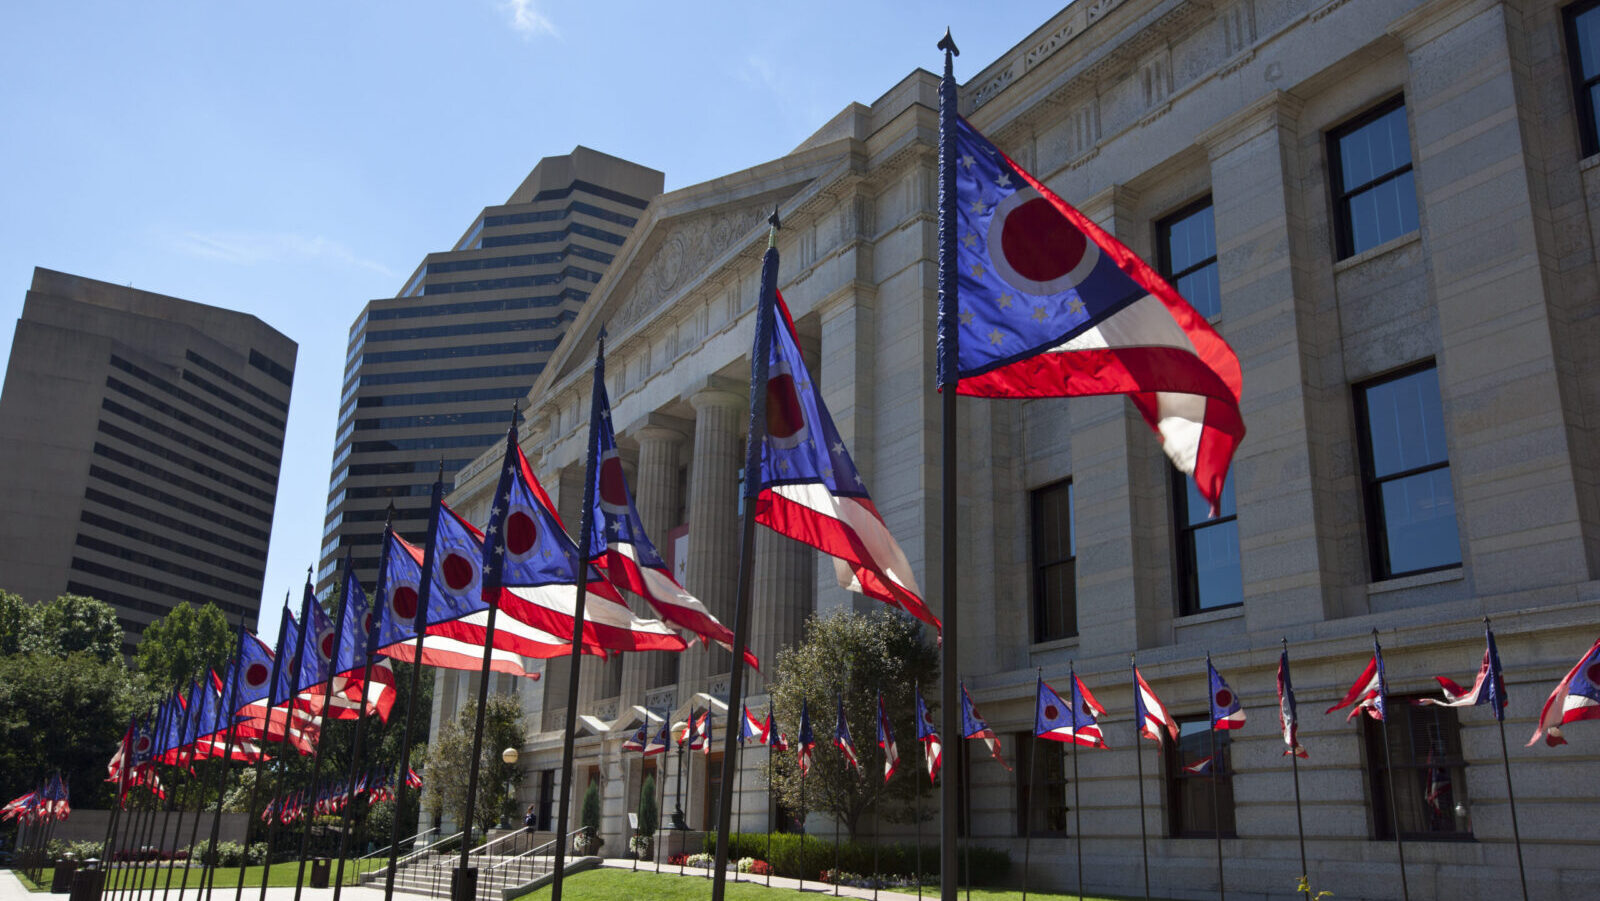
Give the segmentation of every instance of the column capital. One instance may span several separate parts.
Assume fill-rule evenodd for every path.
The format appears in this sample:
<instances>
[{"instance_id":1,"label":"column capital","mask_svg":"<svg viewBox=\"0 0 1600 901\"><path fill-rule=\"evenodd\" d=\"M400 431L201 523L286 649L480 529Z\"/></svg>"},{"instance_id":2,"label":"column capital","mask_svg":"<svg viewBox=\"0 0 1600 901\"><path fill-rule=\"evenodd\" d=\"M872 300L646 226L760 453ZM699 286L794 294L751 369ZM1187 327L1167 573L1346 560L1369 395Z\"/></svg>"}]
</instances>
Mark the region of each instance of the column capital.
<instances>
[{"instance_id":1,"label":"column capital","mask_svg":"<svg viewBox=\"0 0 1600 901\"><path fill-rule=\"evenodd\" d=\"M691 382L684 390L682 395L698 412L708 408L723 407L743 408L748 402L748 387L738 380L717 375L713 375Z\"/></svg>"},{"instance_id":2,"label":"column capital","mask_svg":"<svg viewBox=\"0 0 1600 901\"><path fill-rule=\"evenodd\" d=\"M694 428L693 422L682 418L659 412L650 412L636 422L629 425L625 431L627 436L641 440L657 440L672 443L681 442L693 434Z\"/></svg>"}]
</instances>

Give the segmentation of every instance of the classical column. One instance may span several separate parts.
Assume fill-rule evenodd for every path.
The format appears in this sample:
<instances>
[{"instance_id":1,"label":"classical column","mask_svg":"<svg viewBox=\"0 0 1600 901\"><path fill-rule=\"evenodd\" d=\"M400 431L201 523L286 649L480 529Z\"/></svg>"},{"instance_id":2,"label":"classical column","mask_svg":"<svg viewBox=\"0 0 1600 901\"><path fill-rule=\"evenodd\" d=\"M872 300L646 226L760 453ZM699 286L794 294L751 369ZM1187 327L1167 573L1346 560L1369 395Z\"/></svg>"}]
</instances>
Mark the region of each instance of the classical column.
<instances>
[{"instance_id":1,"label":"classical column","mask_svg":"<svg viewBox=\"0 0 1600 901\"><path fill-rule=\"evenodd\" d=\"M633 483L635 503L646 532L664 559L670 559L669 530L678 525L678 512L682 504L679 476L679 448L692 430L692 423L659 413L650 413L641 426L629 432L639 443L637 476ZM661 652L649 652L625 657L622 695L628 703L642 704L645 690L673 684L677 681L679 655Z\"/></svg>"},{"instance_id":2,"label":"classical column","mask_svg":"<svg viewBox=\"0 0 1600 901\"><path fill-rule=\"evenodd\" d=\"M805 620L813 607L816 553L808 546L763 527L757 527L755 550L755 579L752 592L750 644L761 663L761 672L747 672L746 698L765 692L768 679L773 675L778 650L799 642Z\"/></svg>"},{"instance_id":3,"label":"classical column","mask_svg":"<svg viewBox=\"0 0 1600 901\"><path fill-rule=\"evenodd\" d=\"M739 549L739 473L743 460L742 426L748 415L747 400L737 381L712 377L688 398L696 413L688 502L689 538L685 588L700 599L713 614L732 629ZM729 671L730 654L715 646L707 650L691 649L684 653L680 668L680 702L694 692L706 691L708 676Z\"/></svg>"}]
</instances>

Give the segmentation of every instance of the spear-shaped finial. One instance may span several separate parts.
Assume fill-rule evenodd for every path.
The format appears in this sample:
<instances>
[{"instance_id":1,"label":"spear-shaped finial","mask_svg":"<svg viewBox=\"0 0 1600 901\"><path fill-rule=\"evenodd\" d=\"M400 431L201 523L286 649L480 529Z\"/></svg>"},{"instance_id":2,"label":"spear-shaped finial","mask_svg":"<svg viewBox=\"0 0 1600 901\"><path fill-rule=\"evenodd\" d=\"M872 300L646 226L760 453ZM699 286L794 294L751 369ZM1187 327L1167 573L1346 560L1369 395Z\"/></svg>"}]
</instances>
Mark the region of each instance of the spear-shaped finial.
<instances>
[{"instance_id":1,"label":"spear-shaped finial","mask_svg":"<svg viewBox=\"0 0 1600 901\"><path fill-rule=\"evenodd\" d=\"M946 35L937 43L937 49L944 50L955 56L959 56L959 50L954 42L949 28L947 27Z\"/></svg>"},{"instance_id":2,"label":"spear-shaped finial","mask_svg":"<svg viewBox=\"0 0 1600 901\"><path fill-rule=\"evenodd\" d=\"M396 510L396 509L392 499L388 503L385 515L385 525L386 529L392 527L392 524Z\"/></svg>"},{"instance_id":3,"label":"spear-shaped finial","mask_svg":"<svg viewBox=\"0 0 1600 901\"><path fill-rule=\"evenodd\" d=\"M778 205L775 202L773 213L768 217L769 231L769 248L775 248L776 244L776 233L781 227Z\"/></svg>"}]
</instances>

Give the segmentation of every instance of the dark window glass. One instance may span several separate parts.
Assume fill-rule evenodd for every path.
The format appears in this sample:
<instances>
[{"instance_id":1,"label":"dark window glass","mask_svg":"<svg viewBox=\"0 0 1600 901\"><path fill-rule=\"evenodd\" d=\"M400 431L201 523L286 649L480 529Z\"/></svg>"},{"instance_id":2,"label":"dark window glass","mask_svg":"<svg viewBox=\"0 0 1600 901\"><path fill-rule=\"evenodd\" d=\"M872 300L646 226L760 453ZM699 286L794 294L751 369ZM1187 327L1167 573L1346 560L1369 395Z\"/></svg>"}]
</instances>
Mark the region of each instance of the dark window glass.
<instances>
[{"instance_id":1,"label":"dark window glass","mask_svg":"<svg viewBox=\"0 0 1600 901\"><path fill-rule=\"evenodd\" d=\"M111 366L127 373L173 397L188 404L235 429L254 436L272 447L280 447L283 438L281 427L276 434L264 430L222 409L114 354L110 358ZM186 424L197 421L185 414L181 414Z\"/></svg>"},{"instance_id":2,"label":"dark window glass","mask_svg":"<svg viewBox=\"0 0 1600 901\"><path fill-rule=\"evenodd\" d=\"M512 354L519 355L534 353L547 353L554 350L559 342L559 337L543 340L437 347L426 347L407 350L369 352L363 353L363 363L372 364L440 359L453 359L476 356Z\"/></svg>"},{"instance_id":3,"label":"dark window glass","mask_svg":"<svg viewBox=\"0 0 1600 901\"><path fill-rule=\"evenodd\" d=\"M723 778L723 755L719 753L708 756L705 763L705 792L701 795L703 829L712 830L717 828L718 815L720 811L720 796Z\"/></svg>"},{"instance_id":4,"label":"dark window glass","mask_svg":"<svg viewBox=\"0 0 1600 901\"><path fill-rule=\"evenodd\" d=\"M542 274L446 283L429 283L425 285L423 293L427 295L462 292L470 292L557 284L568 278L597 283L601 277L600 273L574 266L566 266L561 271Z\"/></svg>"},{"instance_id":5,"label":"dark window glass","mask_svg":"<svg viewBox=\"0 0 1600 901\"><path fill-rule=\"evenodd\" d=\"M1564 14L1568 61L1573 84L1582 153L1587 156L1600 152L1600 138L1597 134L1600 106L1600 0L1586 0L1567 7Z\"/></svg>"},{"instance_id":6,"label":"dark window glass","mask_svg":"<svg viewBox=\"0 0 1600 901\"><path fill-rule=\"evenodd\" d=\"M374 343L388 341L409 340L479 334L497 334L522 331L537 331L556 328L576 318L576 310L565 310L553 316L519 320L461 323L455 325L372 331L366 337L366 341Z\"/></svg>"},{"instance_id":7,"label":"dark window glass","mask_svg":"<svg viewBox=\"0 0 1600 901\"><path fill-rule=\"evenodd\" d=\"M393 395L365 395L359 398L353 407L349 408L341 417L353 414L353 410L377 407L383 408L442 403L460 403L480 401L507 400L525 397L528 392L526 387L510 386L506 387L437 392L427 392Z\"/></svg>"},{"instance_id":8,"label":"dark window glass","mask_svg":"<svg viewBox=\"0 0 1600 901\"><path fill-rule=\"evenodd\" d=\"M1337 214L1338 256L1343 259L1418 229L1418 215L1405 108L1399 97L1330 134L1331 169Z\"/></svg>"},{"instance_id":9,"label":"dark window glass","mask_svg":"<svg viewBox=\"0 0 1600 901\"><path fill-rule=\"evenodd\" d=\"M185 356L188 361L194 363L212 374L281 411L286 413L288 409L287 401L273 396L222 367L192 351L186 351Z\"/></svg>"},{"instance_id":10,"label":"dark window glass","mask_svg":"<svg viewBox=\"0 0 1600 901\"><path fill-rule=\"evenodd\" d=\"M420 318L488 312L543 308L557 305L565 301L584 302L588 296L587 292L569 288L553 294L540 296L407 306L380 310L371 310L364 316L372 321L377 321L412 318Z\"/></svg>"},{"instance_id":11,"label":"dark window glass","mask_svg":"<svg viewBox=\"0 0 1600 901\"><path fill-rule=\"evenodd\" d=\"M1436 367L1431 363L1357 387L1356 398L1372 566L1375 580L1460 565L1461 558Z\"/></svg>"},{"instance_id":12,"label":"dark window glass","mask_svg":"<svg viewBox=\"0 0 1600 901\"><path fill-rule=\"evenodd\" d=\"M1179 719L1180 732L1178 741L1165 744L1169 807L1169 834L1174 837L1215 837L1219 829L1223 837L1235 836L1234 798L1231 782L1230 735L1227 730L1215 731L1213 756L1213 734L1207 717Z\"/></svg>"},{"instance_id":13,"label":"dark window glass","mask_svg":"<svg viewBox=\"0 0 1600 901\"><path fill-rule=\"evenodd\" d=\"M92 448L94 454L146 475L173 485L200 497L216 502L231 511L244 514L270 524L272 517L270 510L262 511L240 503L237 497L229 496L183 477L97 441ZM103 470L98 470L103 474L98 477L117 485L120 477ZM91 467L92 474L98 468Z\"/></svg>"},{"instance_id":14,"label":"dark window glass","mask_svg":"<svg viewBox=\"0 0 1600 901\"><path fill-rule=\"evenodd\" d=\"M1158 223L1162 273L1179 292L1202 316L1213 317L1220 313L1220 289L1212 201L1208 198Z\"/></svg>"},{"instance_id":15,"label":"dark window glass","mask_svg":"<svg viewBox=\"0 0 1600 901\"><path fill-rule=\"evenodd\" d=\"M1219 505L1219 516L1209 518L1209 504L1198 491L1192 478L1172 469L1173 493L1176 508L1178 583L1181 615L1242 604L1242 576L1232 472L1227 475Z\"/></svg>"},{"instance_id":16,"label":"dark window glass","mask_svg":"<svg viewBox=\"0 0 1600 901\"><path fill-rule=\"evenodd\" d=\"M1072 481L1065 480L1033 491L1031 496L1034 582L1034 641L1041 642L1077 635L1075 585L1075 541L1072 502Z\"/></svg>"},{"instance_id":17,"label":"dark window glass","mask_svg":"<svg viewBox=\"0 0 1600 901\"><path fill-rule=\"evenodd\" d=\"M1063 837L1068 835L1068 782L1063 745L1054 741L1036 739L1032 732L1016 733L1014 745L1017 749L1017 784L1018 837L1030 833L1036 837Z\"/></svg>"},{"instance_id":18,"label":"dark window glass","mask_svg":"<svg viewBox=\"0 0 1600 901\"><path fill-rule=\"evenodd\" d=\"M465 447L488 447L494 443L499 436L491 435L469 435L465 436L445 436L377 441L353 442L352 446L355 453L380 453L388 451L430 449Z\"/></svg>"},{"instance_id":19,"label":"dark window glass","mask_svg":"<svg viewBox=\"0 0 1600 901\"><path fill-rule=\"evenodd\" d=\"M292 385L293 373L291 369L273 360L255 349L251 349L248 359L250 365L261 370L276 380L287 386Z\"/></svg>"},{"instance_id":20,"label":"dark window glass","mask_svg":"<svg viewBox=\"0 0 1600 901\"><path fill-rule=\"evenodd\" d=\"M641 209L646 209L648 201L611 189L582 180L574 180L570 185L564 188L543 190L534 196L533 203L566 198L576 191L584 192L608 200ZM574 203L570 205L575 208L581 204Z\"/></svg>"},{"instance_id":21,"label":"dark window glass","mask_svg":"<svg viewBox=\"0 0 1600 901\"><path fill-rule=\"evenodd\" d=\"M408 383L412 382L536 375L543 370L543 362L494 366L371 374L363 377L358 384L374 386Z\"/></svg>"},{"instance_id":22,"label":"dark window glass","mask_svg":"<svg viewBox=\"0 0 1600 901\"><path fill-rule=\"evenodd\" d=\"M538 831L552 831L555 827L555 820L553 816L553 809L555 801L555 770L547 769L539 772L538 801L537 805L538 819Z\"/></svg>"},{"instance_id":23,"label":"dark window glass","mask_svg":"<svg viewBox=\"0 0 1600 901\"><path fill-rule=\"evenodd\" d=\"M96 427L100 433L157 456L166 462L257 499L264 501L270 506L275 501L275 492L262 489L235 478L230 474L178 453L171 445L163 445L147 440L140 435L102 420ZM207 493L208 497L229 504L237 503L237 499ZM194 438L181 442L192 449L203 449ZM137 423L142 417L135 415L129 419ZM145 428L150 428L149 422L143 422Z\"/></svg>"},{"instance_id":24,"label":"dark window glass","mask_svg":"<svg viewBox=\"0 0 1600 901\"><path fill-rule=\"evenodd\" d=\"M92 464L89 473L91 480L107 483L118 487L129 493L145 497L171 508L225 527L231 531L245 537L257 539L260 544L247 551L241 549L250 546L240 545L240 552L264 559L268 532L248 525L214 510L207 509L155 488L143 480L131 479ZM84 500L101 504L157 522L182 521L131 503L127 494L111 495L90 487L85 489ZM215 528L208 531L213 537L220 534Z\"/></svg>"},{"instance_id":25,"label":"dark window glass","mask_svg":"<svg viewBox=\"0 0 1600 901\"><path fill-rule=\"evenodd\" d=\"M1412 706L1410 698L1391 696L1386 706L1388 721L1388 761L1392 761L1394 794L1403 840L1468 839L1472 837L1465 773L1466 762L1461 747L1457 710L1438 706ZM1377 839L1393 839L1394 829L1389 801L1383 723L1363 718L1374 824Z\"/></svg>"}]
</instances>

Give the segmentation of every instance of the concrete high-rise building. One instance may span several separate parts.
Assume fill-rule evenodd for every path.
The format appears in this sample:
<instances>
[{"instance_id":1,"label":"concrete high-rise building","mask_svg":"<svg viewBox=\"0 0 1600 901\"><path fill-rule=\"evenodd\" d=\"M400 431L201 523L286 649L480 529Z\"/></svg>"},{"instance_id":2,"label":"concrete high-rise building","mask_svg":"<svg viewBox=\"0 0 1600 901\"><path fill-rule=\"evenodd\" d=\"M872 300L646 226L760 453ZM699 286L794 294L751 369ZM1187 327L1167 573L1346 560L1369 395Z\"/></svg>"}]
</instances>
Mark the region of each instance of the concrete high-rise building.
<instances>
[{"instance_id":1,"label":"concrete high-rise building","mask_svg":"<svg viewBox=\"0 0 1600 901\"><path fill-rule=\"evenodd\" d=\"M319 591L331 585L336 564L351 548L363 580L373 579L387 507L393 502L397 526L409 532L425 520L434 476L442 464L446 478L503 435L513 401L524 396L649 202L663 187L663 173L580 146L569 155L543 158L504 204L483 209L451 250L427 255L397 297L370 301L351 325L318 576Z\"/></svg>"},{"instance_id":2,"label":"concrete high-rise building","mask_svg":"<svg viewBox=\"0 0 1600 901\"><path fill-rule=\"evenodd\" d=\"M0 404L0 587L39 602L69 592L97 597L115 607L130 647L147 624L180 603L215 603L232 621L241 616L253 628L263 585L297 344L251 315L44 269L36 269L16 330Z\"/></svg>"}]
</instances>

